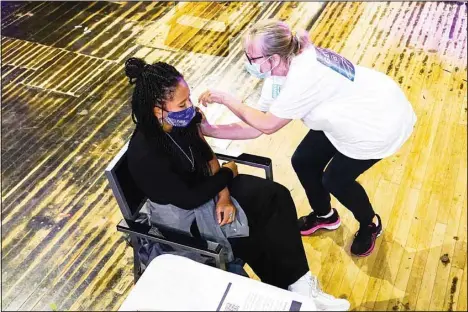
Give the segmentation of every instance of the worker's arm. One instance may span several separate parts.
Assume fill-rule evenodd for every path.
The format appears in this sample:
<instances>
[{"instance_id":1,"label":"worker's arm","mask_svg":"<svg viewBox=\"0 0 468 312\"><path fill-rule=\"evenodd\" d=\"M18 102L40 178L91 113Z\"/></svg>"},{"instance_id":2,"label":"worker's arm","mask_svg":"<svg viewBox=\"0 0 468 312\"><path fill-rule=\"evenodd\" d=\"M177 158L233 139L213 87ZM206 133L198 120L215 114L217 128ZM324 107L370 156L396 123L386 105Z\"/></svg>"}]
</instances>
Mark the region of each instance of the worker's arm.
<instances>
[{"instance_id":1,"label":"worker's arm","mask_svg":"<svg viewBox=\"0 0 468 312\"><path fill-rule=\"evenodd\" d=\"M233 113L248 125L265 134L270 134L274 133L289 123L292 119L286 119L275 116L269 112L265 113L244 104L238 99L224 92L212 90L203 93L199 98L199 102L206 106L207 104L216 103L222 104L229 108Z\"/></svg>"},{"instance_id":2,"label":"worker's arm","mask_svg":"<svg viewBox=\"0 0 468 312\"><path fill-rule=\"evenodd\" d=\"M206 136L214 138L222 139L241 140L253 139L259 137L262 133L262 132L241 121L241 122L234 123L222 125L212 125L204 122L201 126L202 133Z\"/></svg>"}]
</instances>

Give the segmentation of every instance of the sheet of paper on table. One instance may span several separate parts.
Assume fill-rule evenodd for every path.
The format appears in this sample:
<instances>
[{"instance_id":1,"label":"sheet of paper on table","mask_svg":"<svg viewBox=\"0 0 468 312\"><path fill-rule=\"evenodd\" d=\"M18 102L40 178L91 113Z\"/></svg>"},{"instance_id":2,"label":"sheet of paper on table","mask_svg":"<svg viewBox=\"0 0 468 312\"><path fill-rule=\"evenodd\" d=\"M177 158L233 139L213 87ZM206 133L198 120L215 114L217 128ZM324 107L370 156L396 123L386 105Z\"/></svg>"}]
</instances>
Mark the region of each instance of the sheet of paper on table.
<instances>
[{"instance_id":1,"label":"sheet of paper on table","mask_svg":"<svg viewBox=\"0 0 468 312\"><path fill-rule=\"evenodd\" d=\"M253 289L249 289L238 283L228 283L225 293L222 298L218 307L217 311L301 311L302 302L288 298L273 296L270 292Z\"/></svg>"},{"instance_id":2,"label":"sheet of paper on table","mask_svg":"<svg viewBox=\"0 0 468 312\"><path fill-rule=\"evenodd\" d=\"M206 311L317 311L314 302L309 298L250 279L198 263L189 259L172 255L162 255L153 260L132 290L120 308L119 311L143 311L158 310L173 311L177 310Z\"/></svg>"}]
</instances>

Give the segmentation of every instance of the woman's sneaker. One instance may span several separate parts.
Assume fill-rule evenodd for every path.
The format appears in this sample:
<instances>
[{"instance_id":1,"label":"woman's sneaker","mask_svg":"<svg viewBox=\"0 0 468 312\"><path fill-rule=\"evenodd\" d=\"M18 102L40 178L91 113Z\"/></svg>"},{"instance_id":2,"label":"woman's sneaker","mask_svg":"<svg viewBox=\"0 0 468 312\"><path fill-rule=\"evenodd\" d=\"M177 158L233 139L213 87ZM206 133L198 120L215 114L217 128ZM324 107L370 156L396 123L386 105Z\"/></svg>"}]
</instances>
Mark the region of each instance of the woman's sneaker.
<instances>
[{"instance_id":1,"label":"woman's sneaker","mask_svg":"<svg viewBox=\"0 0 468 312\"><path fill-rule=\"evenodd\" d=\"M380 216L376 215L378 222L378 226L373 223L365 227L360 228L358 232L355 235L355 237L351 247L351 253L356 256L360 256L362 257L370 255L374 249L376 239L381 235L382 231L382 225Z\"/></svg>"},{"instance_id":2,"label":"woman's sneaker","mask_svg":"<svg viewBox=\"0 0 468 312\"><path fill-rule=\"evenodd\" d=\"M320 229L334 230L339 227L341 223L340 218L336 209L332 209L333 213L330 217L319 217L314 211L307 216L300 217L298 221L301 235L305 236L310 235L314 233Z\"/></svg>"},{"instance_id":3,"label":"woman's sneaker","mask_svg":"<svg viewBox=\"0 0 468 312\"><path fill-rule=\"evenodd\" d=\"M324 293L321 289L317 278L308 272L296 282L288 287L288 290L302 295L311 298L314 302L316 306L318 311L348 311L350 307L350 304L347 300L343 299L336 298L331 295Z\"/></svg>"}]
</instances>

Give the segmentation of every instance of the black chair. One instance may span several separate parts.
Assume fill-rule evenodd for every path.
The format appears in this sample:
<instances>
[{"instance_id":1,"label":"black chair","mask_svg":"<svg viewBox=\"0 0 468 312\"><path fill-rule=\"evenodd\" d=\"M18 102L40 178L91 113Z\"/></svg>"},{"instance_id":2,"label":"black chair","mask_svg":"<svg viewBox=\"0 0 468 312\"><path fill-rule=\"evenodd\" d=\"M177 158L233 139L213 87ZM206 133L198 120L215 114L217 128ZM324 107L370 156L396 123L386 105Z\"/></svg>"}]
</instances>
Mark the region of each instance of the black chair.
<instances>
[{"instance_id":1,"label":"black chair","mask_svg":"<svg viewBox=\"0 0 468 312\"><path fill-rule=\"evenodd\" d=\"M138 238L145 238L149 240L185 250L197 253L206 257L213 258L216 266L221 269L226 270L226 262L223 256L221 245L215 242L205 240L187 235L171 229L159 226L142 224L134 221L139 217L141 208L146 203L147 198L134 182L128 169L127 158L127 153L128 142L119 152L109 164L105 171L106 176L124 218L117 226L117 230L129 235L131 244L134 252L134 278L136 282L142 273L140 267L140 261L138 255L139 245ZM272 163L271 159L259 156L247 154L242 154L236 157L220 154L215 154L219 160L234 161L237 163L264 169L265 173L267 179L273 180Z\"/></svg>"}]
</instances>

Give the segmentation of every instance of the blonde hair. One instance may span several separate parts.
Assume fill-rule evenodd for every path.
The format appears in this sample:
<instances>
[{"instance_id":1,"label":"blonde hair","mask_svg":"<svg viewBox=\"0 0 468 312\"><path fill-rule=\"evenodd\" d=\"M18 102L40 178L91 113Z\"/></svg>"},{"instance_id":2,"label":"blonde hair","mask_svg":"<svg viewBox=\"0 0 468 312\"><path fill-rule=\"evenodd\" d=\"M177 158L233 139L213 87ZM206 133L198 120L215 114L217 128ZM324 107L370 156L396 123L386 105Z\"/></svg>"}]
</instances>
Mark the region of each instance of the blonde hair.
<instances>
[{"instance_id":1,"label":"blonde hair","mask_svg":"<svg viewBox=\"0 0 468 312\"><path fill-rule=\"evenodd\" d=\"M261 38L261 48L264 56L269 56L277 53L281 58L289 63L293 56L297 55L303 47L307 46L309 40L307 32L303 33L300 37L293 33L287 24L278 20L266 19L268 20L262 20L256 23L248 30L245 38L246 42L250 42L257 38Z\"/></svg>"}]
</instances>

